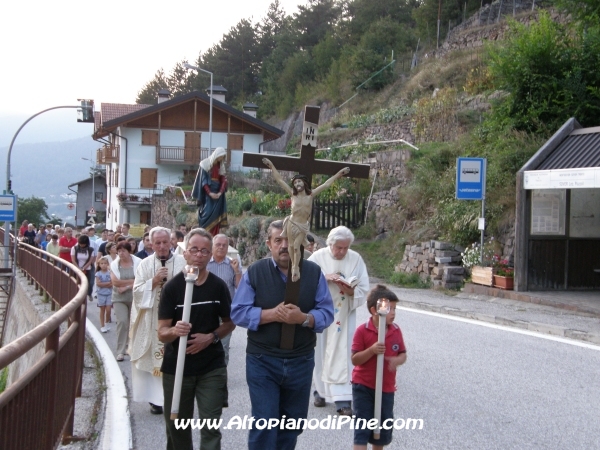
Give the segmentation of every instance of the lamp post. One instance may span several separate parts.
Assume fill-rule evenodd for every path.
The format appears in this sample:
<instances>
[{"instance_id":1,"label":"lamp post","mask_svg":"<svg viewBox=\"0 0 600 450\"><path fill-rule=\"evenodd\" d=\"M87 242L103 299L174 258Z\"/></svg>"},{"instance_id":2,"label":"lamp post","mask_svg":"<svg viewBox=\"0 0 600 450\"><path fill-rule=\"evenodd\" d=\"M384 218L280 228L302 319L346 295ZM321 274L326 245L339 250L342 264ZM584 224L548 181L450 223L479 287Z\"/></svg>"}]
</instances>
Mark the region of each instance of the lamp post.
<instances>
[{"instance_id":1,"label":"lamp post","mask_svg":"<svg viewBox=\"0 0 600 450\"><path fill-rule=\"evenodd\" d=\"M91 203L91 207L94 208L95 204L95 186L96 166L96 162L91 159L81 157L82 160L85 160L90 162L93 163L92 172L92 188Z\"/></svg>"},{"instance_id":2,"label":"lamp post","mask_svg":"<svg viewBox=\"0 0 600 450\"><path fill-rule=\"evenodd\" d=\"M210 90L209 113L209 155L212 149L212 125L213 103L213 73L204 69L185 63L182 65L187 69L191 69L209 74L210 76Z\"/></svg>"}]
</instances>

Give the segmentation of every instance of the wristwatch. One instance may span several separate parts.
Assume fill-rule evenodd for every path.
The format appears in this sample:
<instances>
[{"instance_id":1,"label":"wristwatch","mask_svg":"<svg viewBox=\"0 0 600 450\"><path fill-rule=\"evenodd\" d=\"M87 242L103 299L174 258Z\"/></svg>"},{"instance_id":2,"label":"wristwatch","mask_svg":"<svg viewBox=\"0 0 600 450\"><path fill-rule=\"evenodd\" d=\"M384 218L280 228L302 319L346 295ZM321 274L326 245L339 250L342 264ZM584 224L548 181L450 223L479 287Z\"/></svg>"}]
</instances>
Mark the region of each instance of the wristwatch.
<instances>
[{"instance_id":1,"label":"wristwatch","mask_svg":"<svg viewBox=\"0 0 600 450\"><path fill-rule=\"evenodd\" d=\"M309 325L309 314L306 314L306 318L304 322L302 323L302 327L308 327Z\"/></svg>"},{"instance_id":2,"label":"wristwatch","mask_svg":"<svg viewBox=\"0 0 600 450\"><path fill-rule=\"evenodd\" d=\"M215 332L213 332L214 337L213 344L217 344L220 340L220 339L217 333Z\"/></svg>"}]
</instances>

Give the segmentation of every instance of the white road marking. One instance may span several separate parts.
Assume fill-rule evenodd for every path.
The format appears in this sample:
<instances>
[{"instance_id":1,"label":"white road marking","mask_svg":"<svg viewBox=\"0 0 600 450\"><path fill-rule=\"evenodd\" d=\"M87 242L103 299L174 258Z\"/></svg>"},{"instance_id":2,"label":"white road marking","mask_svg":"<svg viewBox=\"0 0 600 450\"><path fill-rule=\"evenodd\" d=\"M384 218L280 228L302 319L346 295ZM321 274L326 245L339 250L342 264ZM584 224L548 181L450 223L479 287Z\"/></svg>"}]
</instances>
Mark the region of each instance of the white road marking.
<instances>
[{"instance_id":1,"label":"white road marking","mask_svg":"<svg viewBox=\"0 0 600 450\"><path fill-rule=\"evenodd\" d=\"M500 325L494 324L487 322L455 316L422 310L398 306L397 306L396 310L402 310L408 312L419 314L429 315L434 317L446 319L495 329L549 340L593 350L600 351L600 346L594 344L547 334Z\"/></svg>"}]
</instances>

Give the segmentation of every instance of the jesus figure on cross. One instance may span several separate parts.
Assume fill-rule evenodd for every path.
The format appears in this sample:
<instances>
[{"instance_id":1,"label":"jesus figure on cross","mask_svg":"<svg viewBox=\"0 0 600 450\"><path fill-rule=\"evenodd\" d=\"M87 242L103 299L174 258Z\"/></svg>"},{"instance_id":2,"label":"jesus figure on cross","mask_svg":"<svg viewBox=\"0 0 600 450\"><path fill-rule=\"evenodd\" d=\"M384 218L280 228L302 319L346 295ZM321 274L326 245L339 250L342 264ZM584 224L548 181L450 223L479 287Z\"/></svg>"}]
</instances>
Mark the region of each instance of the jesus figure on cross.
<instances>
[{"instance_id":1,"label":"jesus figure on cross","mask_svg":"<svg viewBox=\"0 0 600 450\"><path fill-rule=\"evenodd\" d=\"M271 161L267 158L262 158L263 163L272 170L273 177L278 184L291 196L291 214L285 218L281 237L287 237L289 243L290 259L292 271L292 281L296 283L300 278L299 264L302 257L301 252L301 245L308 246L308 242L306 236L310 230L310 218L312 211L313 198L321 192L329 187L338 179L350 172L350 168L347 167L343 168L321 185L311 190L310 185L310 181L305 175L297 175L292 178L292 188L285 182Z\"/></svg>"}]
</instances>

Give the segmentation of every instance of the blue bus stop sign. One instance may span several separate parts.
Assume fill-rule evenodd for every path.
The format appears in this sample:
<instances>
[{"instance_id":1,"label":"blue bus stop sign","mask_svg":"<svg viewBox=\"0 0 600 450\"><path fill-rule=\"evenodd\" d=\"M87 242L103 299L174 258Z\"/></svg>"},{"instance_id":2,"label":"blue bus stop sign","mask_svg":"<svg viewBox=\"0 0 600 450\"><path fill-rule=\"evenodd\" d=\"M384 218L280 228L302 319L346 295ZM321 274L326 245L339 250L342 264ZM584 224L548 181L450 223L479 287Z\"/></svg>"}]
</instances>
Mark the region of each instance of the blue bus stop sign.
<instances>
[{"instance_id":1,"label":"blue bus stop sign","mask_svg":"<svg viewBox=\"0 0 600 450\"><path fill-rule=\"evenodd\" d=\"M0 222L15 222L16 218L16 195L0 195Z\"/></svg>"},{"instance_id":2,"label":"blue bus stop sign","mask_svg":"<svg viewBox=\"0 0 600 450\"><path fill-rule=\"evenodd\" d=\"M486 166L486 158L457 158L456 193L456 199L463 200L483 200L485 196Z\"/></svg>"}]
</instances>

